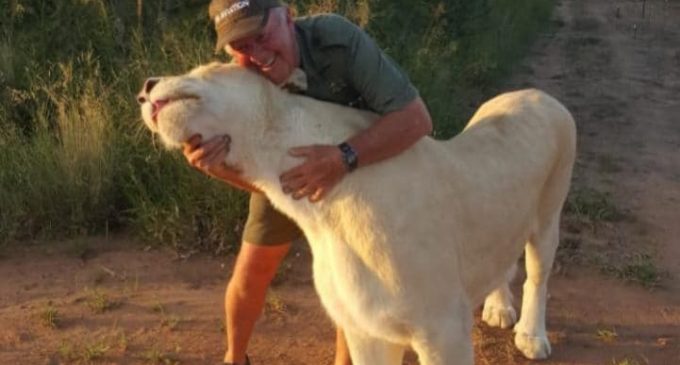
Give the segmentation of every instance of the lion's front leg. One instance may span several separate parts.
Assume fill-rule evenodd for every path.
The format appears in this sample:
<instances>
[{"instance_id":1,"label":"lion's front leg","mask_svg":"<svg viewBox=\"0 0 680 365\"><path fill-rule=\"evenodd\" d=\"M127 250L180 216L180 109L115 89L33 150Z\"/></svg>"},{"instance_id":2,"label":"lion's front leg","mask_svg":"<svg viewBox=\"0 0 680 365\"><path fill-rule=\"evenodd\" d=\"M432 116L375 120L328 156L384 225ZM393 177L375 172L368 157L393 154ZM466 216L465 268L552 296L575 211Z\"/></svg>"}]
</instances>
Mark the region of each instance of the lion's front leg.
<instances>
[{"instance_id":1,"label":"lion's front leg","mask_svg":"<svg viewBox=\"0 0 680 365\"><path fill-rule=\"evenodd\" d=\"M482 318L485 323L492 327L509 328L517 322L517 315L512 303L512 294L508 284L513 278L515 276L517 265L513 265L506 275L506 281L488 295L485 300L483 309Z\"/></svg>"},{"instance_id":2,"label":"lion's front leg","mask_svg":"<svg viewBox=\"0 0 680 365\"><path fill-rule=\"evenodd\" d=\"M401 365L405 350L405 346L389 342L369 336L363 333L350 329L344 329L345 333L345 337L348 345L353 365Z\"/></svg>"},{"instance_id":3,"label":"lion's front leg","mask_svg":"<svg viewBox=\"0 0 680 365\"><path fill-rule=\"evenodd\" d=\"M452 297L450 303L443 311L436 313L428 313L430 319L417 321L428 325L424 327L415 329L412 346L418 356L420 365L473 365L473 359L474 353L472 339L473 311L466 299L460 296Z\"/></svg>"},{"instance_id":4,"label":"lion's front leg","mask_svg":"<svg viewBox=\"0 0 680 365\"><path fill-rule=\"evenodd\" d=\"M507 284L504 284L495 290L486 297L484 304L482 315L483 322L492 327L497 327L505 329L509 328L515 324L517 320L517 315L512 303L512 296Z\"/></svg>"}]
</instances>

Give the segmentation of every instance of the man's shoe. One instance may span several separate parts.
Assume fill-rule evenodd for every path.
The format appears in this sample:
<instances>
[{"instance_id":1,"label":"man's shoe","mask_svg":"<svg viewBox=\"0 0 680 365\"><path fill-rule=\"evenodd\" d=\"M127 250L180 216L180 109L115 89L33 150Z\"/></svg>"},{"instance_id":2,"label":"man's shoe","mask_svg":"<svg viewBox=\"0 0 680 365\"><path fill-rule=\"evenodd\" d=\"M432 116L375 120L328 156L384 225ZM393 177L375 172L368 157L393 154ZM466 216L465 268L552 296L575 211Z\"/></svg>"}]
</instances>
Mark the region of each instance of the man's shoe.
<instances>
[{"instance_id":1,"label":"man's shoe","mask_svg":"<svg viewBox=\"0 0 680 365\"><path fill-rule=\"evenodd\" d=\"M245 363L242 365L250 365L249 357L246 355L245 359ZM223 365L238 365L240 364L234 363L224 362Z\"/></svg>"}]
</instances>

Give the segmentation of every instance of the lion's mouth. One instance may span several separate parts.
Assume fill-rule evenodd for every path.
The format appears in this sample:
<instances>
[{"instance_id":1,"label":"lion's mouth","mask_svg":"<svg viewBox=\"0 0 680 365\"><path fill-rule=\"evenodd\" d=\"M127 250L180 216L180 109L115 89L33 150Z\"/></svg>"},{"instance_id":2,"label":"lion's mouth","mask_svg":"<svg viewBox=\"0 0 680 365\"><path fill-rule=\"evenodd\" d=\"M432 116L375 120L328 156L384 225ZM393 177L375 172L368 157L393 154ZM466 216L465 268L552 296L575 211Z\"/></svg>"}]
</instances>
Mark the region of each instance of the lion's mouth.
<instances>
[{"instance_id":1,"label":"lion's mouth","mask_svg":"<svg viewBox=\"0 0 680 365\"><path fill-rule=\"evenodd\" d=\"M196 96L192 95L187 95L189 96L184 96L176 98L170 99L169 98L165 99L160 99L151 102L152 111L151 116L153 122L157 124L157 118L160 112L167 106L172 103L189 99L196 100L200 99Z\"/></svg>"},{"instance_id":2,"label":"lion's mouth","mask_svg":"<svg viewBox=\"0 0 680 365\"><path fill-rule=\"evenodd\" d=\"M157 124L157 117L161 110L172 101L168 100L170 99L161 99L156 101L152 102L151 107L152 105L152 111L151 115L153 122Z\"/></svg>"}]
</instances>

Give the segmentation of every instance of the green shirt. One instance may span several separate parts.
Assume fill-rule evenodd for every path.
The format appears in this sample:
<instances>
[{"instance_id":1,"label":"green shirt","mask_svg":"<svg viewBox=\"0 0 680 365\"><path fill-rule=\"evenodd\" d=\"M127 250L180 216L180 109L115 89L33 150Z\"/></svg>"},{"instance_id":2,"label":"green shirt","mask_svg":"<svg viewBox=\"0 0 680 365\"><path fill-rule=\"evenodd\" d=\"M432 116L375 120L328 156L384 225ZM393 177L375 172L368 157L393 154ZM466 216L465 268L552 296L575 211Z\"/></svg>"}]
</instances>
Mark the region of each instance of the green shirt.
<instances>
[{"instance_id":1,"label":"green shirt","mask_svg":"<svg viewBox=\"0 0 680 365\"><path fill-rule=\"evenodd\" d=\"M303 94L318 99L374 111L382 115L402 108L417 97L418 93L405 74L390 57L384 54L371 38L360 28L341 16L333 14L324 14L295 19L296 36L300 49L301 68L307 76L307 89Z\"/></svg>"}]
</instances>

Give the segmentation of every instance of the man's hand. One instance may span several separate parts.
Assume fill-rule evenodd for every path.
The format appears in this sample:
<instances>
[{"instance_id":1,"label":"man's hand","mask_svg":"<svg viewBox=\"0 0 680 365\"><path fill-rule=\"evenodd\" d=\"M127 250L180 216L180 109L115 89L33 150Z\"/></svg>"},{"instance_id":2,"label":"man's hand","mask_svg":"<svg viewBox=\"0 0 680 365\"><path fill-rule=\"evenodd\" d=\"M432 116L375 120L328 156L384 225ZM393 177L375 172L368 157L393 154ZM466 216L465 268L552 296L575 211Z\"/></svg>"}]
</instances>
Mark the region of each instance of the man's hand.
<instances>
[{"instance_id":1,"label":"man's hand","mask_svg":"<svg viewBox=\"0 0 680 365\"><path fill-rule=\"evenodd\" d=\"M312 202L316 202L322 199L347 173L347 169L342 160L342 154L337 146L327 145L315 145L293 148L288 151L291 156L304 158L306 160L302 164L283 173L280 177L281 182L284 193L291 194L294 199L300 199L306 197Z\"/></svg>"},{"instance_id":2,"label":"man's hand","mask_svg":"<svg viewBox=\"0 0 680 365\"><path fill-rule=\"evenodd\" d=\"M199 135L192 135L185 143L183 147L183 153L189 164L205 174L214 177L227 183L239 189L251 192L259 192L259 190L246 181L240 176L241 172L238 168L232 166L228 166L225 161L229 148L231 140L228 135L215 137L202 144L202 137Z\"/></svg>"},{"instance_id":3,"label":"man's hand","mask_svg":"<svg viewBox=\"0 0 680 365\"><path fill-rule=\"evenodd\" d=\"M215 137L202 144L202 135L192 135L184 144L183 149L183 153L189 164L204 173L211 176L219 178L222 176L227 168L224 162L229 151L230 139L229 135Z\"/></svg>"}]
</instances>

